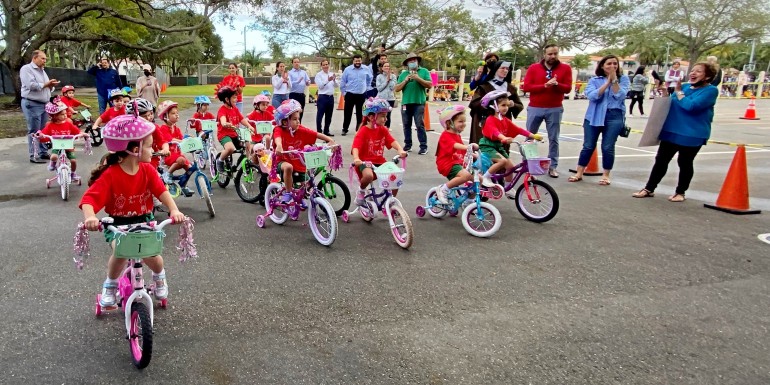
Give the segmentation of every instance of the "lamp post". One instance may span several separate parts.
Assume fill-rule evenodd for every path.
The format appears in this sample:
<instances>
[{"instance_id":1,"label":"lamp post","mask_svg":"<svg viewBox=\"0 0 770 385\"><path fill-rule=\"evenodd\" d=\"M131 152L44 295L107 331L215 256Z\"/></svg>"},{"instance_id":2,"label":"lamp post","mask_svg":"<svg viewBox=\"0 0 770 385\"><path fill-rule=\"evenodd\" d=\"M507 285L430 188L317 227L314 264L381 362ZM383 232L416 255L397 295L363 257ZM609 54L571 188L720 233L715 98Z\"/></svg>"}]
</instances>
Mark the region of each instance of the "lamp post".
<instances>
[{"instance_id":1,"label":"lamp post","mask_svg":"<svg viewBox=\"0 0 770 385\"><path fill-rule=\"evenodd\" d=\"M667 42L666 44L667 48L666 51L666 55L665 64L666 68L669 68L669 54L671 43L672 42Z\"/></svg>"},{"instance_id":2,"label":"lamp post","mask_svg":"<svg viewBox=\"0 0 770 385\"><path fill-rule=\"evenodd\" d=\"M750 56L749 63L749 70L752 71L754 70L755 65L754 61L755 47L755 43L756 39L751 39L752 43Z\"/></svg>"}]
</instances>

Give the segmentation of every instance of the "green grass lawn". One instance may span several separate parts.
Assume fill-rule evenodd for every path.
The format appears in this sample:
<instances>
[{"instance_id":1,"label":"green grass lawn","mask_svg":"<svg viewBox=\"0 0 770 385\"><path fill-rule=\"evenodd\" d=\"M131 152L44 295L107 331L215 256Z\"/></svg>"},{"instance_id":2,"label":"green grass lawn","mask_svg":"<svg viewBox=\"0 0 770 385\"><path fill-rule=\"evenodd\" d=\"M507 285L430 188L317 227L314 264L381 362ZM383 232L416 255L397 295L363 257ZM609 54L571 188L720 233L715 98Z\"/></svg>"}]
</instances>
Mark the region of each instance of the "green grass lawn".
<instances>
[{"instance_id":1,"label":"green grass lawn","mask_svg":"<svg viewBox=\"0 0 770 385\"><path fill-rule=\"evenodd\" d=\"M26 135L27 131L26 121L19 106L12 105L13 96L0 96L0 138L5 138L20 137ZM178 103L180 110L185 110L194 106L192 98L180 97L175 97L169 98L163 94L160 99L161 102L165 100L170 99ZM98 112L98 102L95 96L76 96L76 98L82 102L92 107L91 111L95 116Z\"/></svg>"}]
</instances>

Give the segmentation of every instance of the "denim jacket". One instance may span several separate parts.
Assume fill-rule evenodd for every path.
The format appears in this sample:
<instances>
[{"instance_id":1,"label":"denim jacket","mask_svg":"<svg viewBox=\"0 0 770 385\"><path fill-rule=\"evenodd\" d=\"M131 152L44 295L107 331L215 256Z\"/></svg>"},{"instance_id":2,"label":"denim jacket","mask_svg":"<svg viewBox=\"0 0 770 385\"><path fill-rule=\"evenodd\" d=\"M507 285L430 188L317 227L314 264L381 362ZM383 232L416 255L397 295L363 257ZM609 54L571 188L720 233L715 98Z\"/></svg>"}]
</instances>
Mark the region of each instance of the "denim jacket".
<instances>
[{"instance_id":1,"label":"denim jacket","mask_svg":"<svg viewBox=\"0 0 770 385\"><path fill-rule=\"evenodd\" d=\"M606 113L608 109L618 109L622 110L625 116L625 100L630 86L630 82L627 75L621 75L619 83L620 88L618 92L613 92L611 84L600 97L598 90L606 82L607 78L603 76L596 76L590 79L585 89L585 93L589 101L589 105L584 118L593 126L604 126Z\"/></svg>"}]
</instances>

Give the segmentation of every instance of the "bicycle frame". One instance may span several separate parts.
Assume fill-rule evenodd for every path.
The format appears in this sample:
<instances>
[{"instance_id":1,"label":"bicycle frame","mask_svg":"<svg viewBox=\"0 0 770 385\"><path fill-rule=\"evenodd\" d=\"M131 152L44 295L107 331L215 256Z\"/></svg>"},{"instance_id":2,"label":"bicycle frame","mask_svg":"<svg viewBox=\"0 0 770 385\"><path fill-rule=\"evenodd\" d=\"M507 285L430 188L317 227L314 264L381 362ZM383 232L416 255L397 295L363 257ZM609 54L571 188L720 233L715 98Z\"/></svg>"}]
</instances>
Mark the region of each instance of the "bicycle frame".
<instances>
[{"instance_id":1,"label":"bicycle frame","mask_svg":"<svg viewBox=\"0 0 770 385\"><path fill-rule=\"evenodd\" d=\"M530 181L535 179L535 177L529 173L529 168L526 157L524 154L521 143L514 141L513 144L516 144L522 157L522 161L509 170L503 173L491 175L491 179L497 183L503 186L505 192L509 191L515 187L519 180L523 177L523 183L529 200L540 200L539 191L535 191L536 197L533 197L530 187ZM505 182L505 177L515 174L510 182Z\"/></svg>"}]
</instances>

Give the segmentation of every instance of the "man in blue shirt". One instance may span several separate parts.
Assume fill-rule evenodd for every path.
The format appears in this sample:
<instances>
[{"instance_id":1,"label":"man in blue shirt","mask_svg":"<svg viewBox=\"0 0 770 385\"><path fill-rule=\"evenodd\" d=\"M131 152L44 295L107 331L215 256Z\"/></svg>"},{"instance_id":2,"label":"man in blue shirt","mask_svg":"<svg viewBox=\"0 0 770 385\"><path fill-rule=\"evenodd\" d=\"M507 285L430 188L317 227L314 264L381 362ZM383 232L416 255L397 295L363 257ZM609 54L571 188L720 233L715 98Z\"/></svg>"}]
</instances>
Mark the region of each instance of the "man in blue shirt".
<instances>
[{"instance_id":1,"label":"man in blue shirt","mask_svg":"<svg viewBox=\"0 0 770 385\"><path fill-rule=\"evenodd\" d=\"M105 58L102 58L98 64L90 67L87 72L91 75L96 77L96 82L97 96L99 107L99 113L102 114L107 108L108 95L109 89L122 88L122 84L118 73L115 69L111 68L109 61Z\"/></svg>"},{"instance_id":2,"label":"man in blue shirt","mask_svg":"<svg viewBox=\"0 0 770 385\"><path fill-rule=\"evenodd\" d=\"M365 99L365 94L372 81L372 74L369 68L362 65L362 57L359 53L353 56L353 64L344 69L340 84L340 89L344 99L344 114L342 135L346 136L351 122L353 108L355 107L356 111L356 132L360 126L363 118L362 114L362 110Z\"/></svg>"},{"instance_id":3,"label":"man in blue shirt","mask_svg":"<svg viewBox=\"0 0 770 385\"><path fill-rule=\"evenodd\" d=\"M292 69L288 73L291 85L289 96L289 98L298 101L303 109L303 110L300 114L300 123L304 114L304 109L306 100L305 90L310 84L310 80L309 76L305 70L300 69L300 59L296 57L292 59Z\"/></svg>"}]
</instances>

